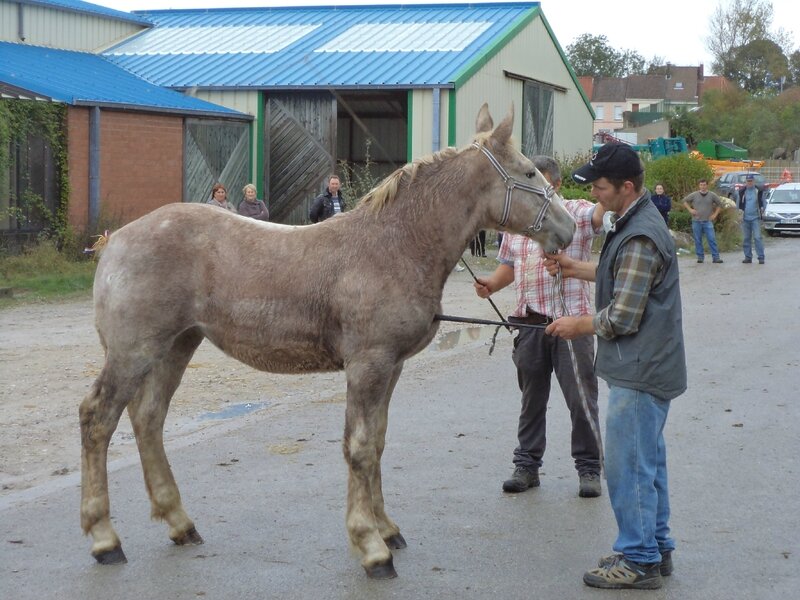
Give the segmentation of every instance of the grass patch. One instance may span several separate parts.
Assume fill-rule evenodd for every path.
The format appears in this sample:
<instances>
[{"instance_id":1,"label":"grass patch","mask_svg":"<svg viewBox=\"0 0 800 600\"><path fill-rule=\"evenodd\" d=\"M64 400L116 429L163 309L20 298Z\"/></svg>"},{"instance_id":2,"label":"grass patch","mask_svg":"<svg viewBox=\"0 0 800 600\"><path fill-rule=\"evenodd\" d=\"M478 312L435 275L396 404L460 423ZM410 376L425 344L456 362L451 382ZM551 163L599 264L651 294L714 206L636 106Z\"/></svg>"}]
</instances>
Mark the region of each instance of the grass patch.
<instances>
[{"instance_id":1,"label":"grass patch","mask_svg":"<svg viewBox=\"0 0 800 600\"><path fill-rule=\"evenodd\" d=\"M88 294L92 287L96 263L91 260L70 260L50 242L44 242L16 256L0 254L0 288L11 288L11 296L0 298L0 309L28 302L54 301Z\"/></svg>"}]
</instances>

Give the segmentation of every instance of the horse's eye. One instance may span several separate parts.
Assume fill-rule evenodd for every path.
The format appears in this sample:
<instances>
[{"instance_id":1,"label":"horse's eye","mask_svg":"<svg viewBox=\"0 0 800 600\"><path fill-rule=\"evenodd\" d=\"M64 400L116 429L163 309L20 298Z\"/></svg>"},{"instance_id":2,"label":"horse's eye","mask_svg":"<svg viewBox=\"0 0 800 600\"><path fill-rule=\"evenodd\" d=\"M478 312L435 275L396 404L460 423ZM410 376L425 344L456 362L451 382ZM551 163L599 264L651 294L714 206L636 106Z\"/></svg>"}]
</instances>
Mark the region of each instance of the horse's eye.
<instances>
[{"instance_id":1,"label":"horse's eye","mask_svg":"<svg viewBox=\"0 0 800 600\"><path fill-rule=\"evenodd\" d=\"M526 177L530 179L534 178L535 176L535 172L528 172L527 174L526 172Z\"/></svg>"}]
</instances>

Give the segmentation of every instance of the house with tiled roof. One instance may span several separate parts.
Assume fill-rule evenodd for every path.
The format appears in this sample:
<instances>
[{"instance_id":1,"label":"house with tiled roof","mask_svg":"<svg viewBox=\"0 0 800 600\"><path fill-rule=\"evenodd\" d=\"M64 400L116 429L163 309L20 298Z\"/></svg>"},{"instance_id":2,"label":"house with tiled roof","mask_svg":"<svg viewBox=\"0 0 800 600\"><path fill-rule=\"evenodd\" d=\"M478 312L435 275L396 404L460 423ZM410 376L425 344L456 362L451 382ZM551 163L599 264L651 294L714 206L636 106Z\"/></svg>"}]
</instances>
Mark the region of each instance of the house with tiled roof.
<instances>
[{"instance_id":1,"label":"house with tiled roof","mask_svg":"<svg viewBox=\"0 0 800 600\"><path fill-rule=\"evenodd\" d=\"M579 80L594 109L595 117L593 128L594 133L619 131L627 127L662 119L670 113L682 108L689 109L698 106L706 78L703 73L703 66L677 66L668 64L647 75L634 75L622 78L600 77L580 77ZM718 84L715 78L713 83Z\"/></svg>"}]
</instances>

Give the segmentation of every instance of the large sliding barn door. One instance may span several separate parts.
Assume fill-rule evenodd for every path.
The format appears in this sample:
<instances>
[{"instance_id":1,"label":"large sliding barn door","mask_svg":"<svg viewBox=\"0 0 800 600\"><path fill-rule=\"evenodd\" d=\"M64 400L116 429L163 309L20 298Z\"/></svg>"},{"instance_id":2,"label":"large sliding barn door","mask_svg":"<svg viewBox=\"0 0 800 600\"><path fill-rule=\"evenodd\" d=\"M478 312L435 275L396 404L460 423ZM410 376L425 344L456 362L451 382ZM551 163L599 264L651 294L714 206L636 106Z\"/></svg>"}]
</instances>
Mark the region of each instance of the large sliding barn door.
<instances>
[{"instance_id":1,"label":"large sliding barn door","mask_svg":"<svg viewBox=\"0 0 800 600\"><path fill-rule=\"evenodd\" d=\"M335 169L336 125L336 102L332 95L326 92L318 93L294 93L268 95L266 102L266 116L265 171L267 178L265 184L271 220L283 223L297 224L306 223L310 202L323 188L323 183Z\"/></svg>"},{"instance_id":2,"label":"large sliding barn door","mask_svg":"<svg viewBox=\"0 0 800 600\"><path fill-rule=\"evenodd\" d=\"M228 192L228 198L236 207L243 196L241 190L248 181L250 152L249 143L249 124L240 122L193 119L186 119L184 141L185 147L184 158L184 202L207 202L213 185L218 182L223 184Z\"/></svg>"}]
</instances>

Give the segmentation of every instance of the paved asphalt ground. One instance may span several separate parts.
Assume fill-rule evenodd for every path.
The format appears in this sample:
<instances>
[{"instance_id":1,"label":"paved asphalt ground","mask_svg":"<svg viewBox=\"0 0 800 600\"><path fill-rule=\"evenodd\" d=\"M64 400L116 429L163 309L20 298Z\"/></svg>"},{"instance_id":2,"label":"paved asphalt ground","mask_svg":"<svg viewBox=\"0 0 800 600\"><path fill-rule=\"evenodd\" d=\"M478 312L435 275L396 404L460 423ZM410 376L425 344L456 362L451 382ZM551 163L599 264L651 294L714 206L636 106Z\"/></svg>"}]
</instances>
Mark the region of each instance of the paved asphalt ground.
<instances>
[{"instance_id":1,"label":"paved asphalt ground","mask_svg":"<svg viewBox=\"0 0 800 600\"><path fill-rule=\"evenodd\" d=\"M279 403L167 444L186 507L207 543L183 549L170 544L164 524L151 522L137 457L131 456L110 465L112 513L130 563L106 568L95 564L78 526L79 487L76 473L0 499L0 599L358 599L498 598L531 600L640 597L674 599L789 599L800 595L800 455L798 448L800 348L800 239L769 240L766 266L740 264L741 254L724 254L725 265L698 264L683 257L681 268L690 391L673 401L667 429L674 534L678 543L674 574L655 592L606 592L584 587L581 574L610 549L616 530L607 497L580 500L569 452L568 417L558 390L554 391L549 413L549 444L540 488L518 495L503 495L499 484L510 472L519 402L508 334L501 332L491 357L485 331L467 327L451 349L431 349L411 361L395 392L383 468L387 511L398 521L409 547L395 552L398 580L370 582L348 547L344 523L346 472L340 450L344 405L335 401L285 408ZM457 273L448 283L472 294L468 273ZM332 398L341 393L342 378L332 378ZM601 413L604 417L607 392L601 386Z\"/></svg>"}]
</instances>

